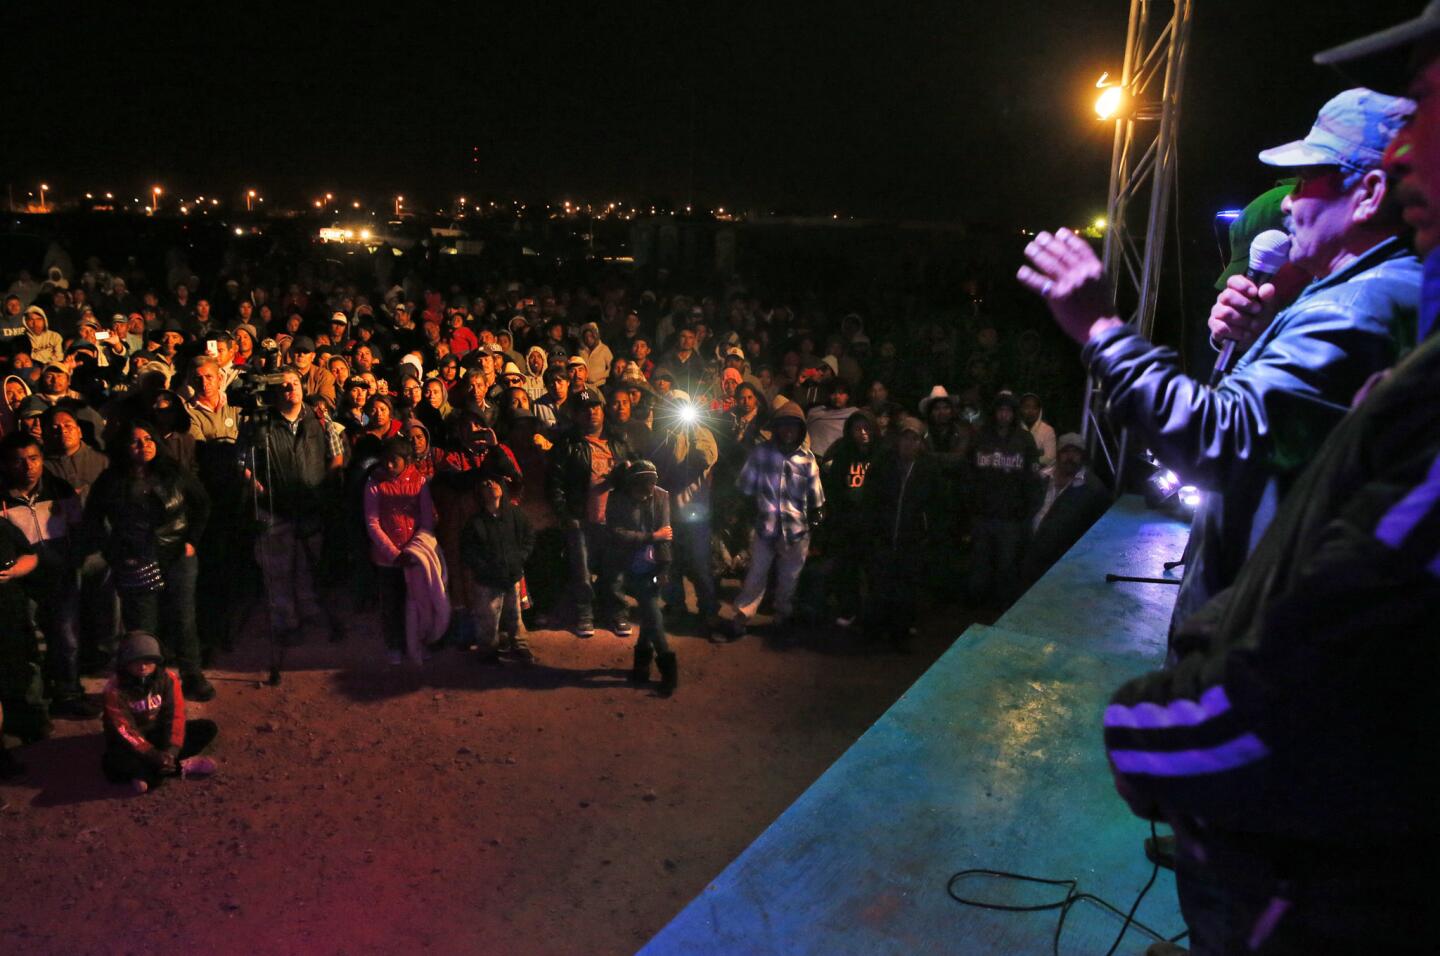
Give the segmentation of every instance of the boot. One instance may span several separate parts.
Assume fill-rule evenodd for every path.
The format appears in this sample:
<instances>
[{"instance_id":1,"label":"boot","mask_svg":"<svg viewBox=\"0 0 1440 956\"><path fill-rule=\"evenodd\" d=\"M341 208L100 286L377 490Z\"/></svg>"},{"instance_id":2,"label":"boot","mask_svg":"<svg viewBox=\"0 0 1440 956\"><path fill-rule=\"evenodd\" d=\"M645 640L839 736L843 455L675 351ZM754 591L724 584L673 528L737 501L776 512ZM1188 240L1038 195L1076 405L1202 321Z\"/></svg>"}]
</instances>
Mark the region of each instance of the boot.
<instances>
[{"instance_id":1,"label":"boot","mask_svg":"<svg viewBox=\"0 0 1440 956\"><path fill-rule=\"evenodd\" d=\"M675 652L658 654L656 659L661 678L660 683L657 688L657 693L663 697L670 697L676 689L678 682L677 664Z\"/></svg>"},{"instance_id":2,"label":"boot","mask_svg":"<svg viewBox=\"0 0 1440 956\"><path fill-rule=\"evenodd\" d=\"M652 646L648 644L641 645L637 643L634 653L634 663L628 679L630 683L637 685L647 684L650 680L650 673L651 663L654 657L654 651Z\"/></svg>"}]
</instances>

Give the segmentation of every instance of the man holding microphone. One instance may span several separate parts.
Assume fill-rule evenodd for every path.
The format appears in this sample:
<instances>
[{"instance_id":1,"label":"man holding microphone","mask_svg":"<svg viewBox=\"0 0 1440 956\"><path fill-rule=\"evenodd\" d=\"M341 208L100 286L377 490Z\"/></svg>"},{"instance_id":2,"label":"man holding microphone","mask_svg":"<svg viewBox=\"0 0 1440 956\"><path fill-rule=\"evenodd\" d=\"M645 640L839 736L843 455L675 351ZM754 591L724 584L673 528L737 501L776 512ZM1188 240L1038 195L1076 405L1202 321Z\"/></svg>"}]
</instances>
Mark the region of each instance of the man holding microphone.
<instances>
[{"instance_id":1,"label":"man holding microphone","mask_svg":"<svg viewBox=\"0 0 1440 956\"><path fill-rule=\"evenodd\" d=\"M1019 280L1044 297L1061 328L1084 346L1082 357L1102 387L1111 421L1130 430L1168 467L1206 493L1192 525L1192 545L1171 628L1232 581L1287 489L1370 375L1390 366L1414 339L1421 266L1405 240L1400 207L1380 162L1387 146L1415 108L1409 100L1356 87L1326 102L1306 138L1261 152L1261 161L1298 177L1282 204L1291 237L1289 262L1314 278L1295 301L1277 312L1275 286L1232 275L1210 314L1211 335L1237 342L1235 367L1213 387L1184 374L1175 351L1152 344L1119 318L1099 260L1084 240L1066 230L1039 234L1028 247Z\"/></svg>"},{"instance_id":2,"label":"man holding microphone","mask_svg":"<svg viewBox=\"0 0 1440 956\"><path fill-rule=\"evenodd\" d=\"M1415 745L1415 732L1430 723L1437 658L1433 616L1440 599L1440 346L1432 318L1440 309L1440 232L1434 225L1440 194L1440 101L1429 94L1440 80L1440 0L1412 20L1317 57L1397 93L1407 83L1418 104L1408 127L1395 134L1384 163L1428 266L1419 345L1322 441L1235 580L1174 633L1175 665L1130 681L1116 693L1104 716L1106 750L1121 794L1137 815L1174 824L1179 841L1177 887L1193 953L1433 952L1435 942L1421 921L1430 904L1430 860L1438 842L1431 781L1440 773L1435 748ZM1084 255L1058 248L1040 286L1073 304L1102 297ZM1182 951L1159 943L1149 953Z\"/></svg>"}]
</instances>

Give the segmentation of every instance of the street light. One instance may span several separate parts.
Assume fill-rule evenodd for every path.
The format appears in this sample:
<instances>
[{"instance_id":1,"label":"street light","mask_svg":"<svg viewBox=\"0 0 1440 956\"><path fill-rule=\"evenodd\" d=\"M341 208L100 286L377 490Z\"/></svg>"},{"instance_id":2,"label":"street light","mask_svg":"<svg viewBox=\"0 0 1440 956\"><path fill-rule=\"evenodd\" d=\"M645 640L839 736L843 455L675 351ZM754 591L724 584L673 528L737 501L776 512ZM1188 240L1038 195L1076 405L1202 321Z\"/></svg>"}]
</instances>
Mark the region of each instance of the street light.
<instances>
[{"instance_id":1,"label":"street light","mask_svg":"<svg viewBox=\"0 0 1440 956\"><path fill-rule=\"evenodd\" d=\"M40 204L42 212L47 211L45 195L49 188L47 183L39 183L40 197Z\"/></svg>"},{"instance_id":2,"label":"street light","mask_svg":"<svg viewBox=\"0 0 1440 956\"><path fill-rule=\"evenodd\" d=\"M253 202L257 195L256 190L251 189L247 191L246 197L247 211L253 211Z\"/></svg>"},{"instance_id":3,"label":"street light","mask_svg":"<svg viewBox=\"0 0 1440 956\"><path fill-rule=\"evenodd\" d=\"M160 197L162 193L162 189L158 184L151 189L153 198L152 203L152 213L158 213Z\"/></svg>"},{"instance_id":4,"label":"street light","mask_svg":"<svg viewBox=\"0 0 1440 956\"><path fill-rule=\"evenodd\" d=\"M403 195L397 195L395 198L395 214L397 218L401 216L401 211L404 199Z\"/></svg>"}]
</instances>

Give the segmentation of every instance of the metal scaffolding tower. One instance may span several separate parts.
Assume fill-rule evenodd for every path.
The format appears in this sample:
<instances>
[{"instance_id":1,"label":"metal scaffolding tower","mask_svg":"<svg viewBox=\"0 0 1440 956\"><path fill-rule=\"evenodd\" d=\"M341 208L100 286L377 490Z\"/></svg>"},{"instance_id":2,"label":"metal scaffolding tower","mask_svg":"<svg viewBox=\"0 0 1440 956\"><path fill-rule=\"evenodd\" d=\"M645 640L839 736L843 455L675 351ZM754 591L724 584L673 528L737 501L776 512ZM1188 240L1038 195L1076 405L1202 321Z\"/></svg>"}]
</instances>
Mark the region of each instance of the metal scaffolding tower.
<instances>
[{"instance_id":1,"label":"metal scaffolding tower","mask_svg":"<svg viewBox=\"0 0 1440 956\"><path fill-rule=\"evenodd\" d=\"M1107 202L1107 222L1103 251L1106 274L1122 308L1134 303L1127 320L1148 337L1153 329L1177 159L1177 145L1184 63L1193 17L1193 0L1131 0L1120 88L1120 105L1113 120L1115 127ZM1093 378L1087 382L1083 428L1094 463L1103 455L1118 494L1128 452L1127 434L1116 435L1103 418L1103 399ZM1141 202L1148 183L1148 203ZM1143 210L1144 230L1137 228Z\"/></svg>"}]
</instances>

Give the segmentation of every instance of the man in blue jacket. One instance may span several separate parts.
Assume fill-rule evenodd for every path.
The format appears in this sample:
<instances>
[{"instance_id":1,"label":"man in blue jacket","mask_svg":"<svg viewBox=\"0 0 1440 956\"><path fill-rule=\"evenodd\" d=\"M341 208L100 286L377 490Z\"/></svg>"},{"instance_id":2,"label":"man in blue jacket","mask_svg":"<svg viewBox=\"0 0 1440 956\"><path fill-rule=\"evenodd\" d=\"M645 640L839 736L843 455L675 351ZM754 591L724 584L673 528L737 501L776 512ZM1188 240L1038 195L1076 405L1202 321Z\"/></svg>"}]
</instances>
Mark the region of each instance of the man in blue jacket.
<instances>
[{"instance_id":1,"label":"man in blue jacket","mask_svg":"<svg viewBox=\"0 0 1440 956\"><path fill-rule=\"evenodd\" d=\"M1215 388L1184 374L1175 351L1154 345L1117 316L1098 259L1083 240L1066 230L1039 234L1026 250L1029 263L1018 277L1045 298L1061 327L1084 346L1083 359L1103 388L1110 417L1151 448L1163 463L1206 494L1193 522L1190 557L1172 620L1177 625L1232 581L1287 490L1370 375L1394 364L1403 347L1413 342L1422 269L1402 237L1405 229L1391 183L1380 165L1385 148L1415 108L1412 101L1359 88L1345 91L1325 104L1309 134L1302 140L1261 152L1261 161L1299 177L1282 207L1291 226L1291 262L1315 278L1293 303L1273 315L1274 286L1232 276L1211 315L1244 350L1233 371Z\"/></svg>"}]
</instances>

